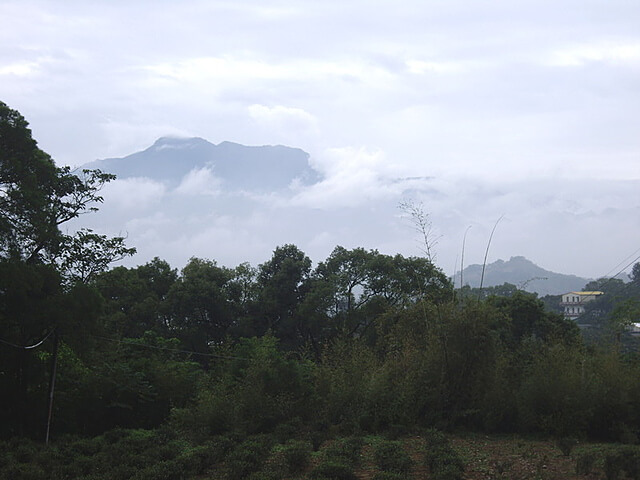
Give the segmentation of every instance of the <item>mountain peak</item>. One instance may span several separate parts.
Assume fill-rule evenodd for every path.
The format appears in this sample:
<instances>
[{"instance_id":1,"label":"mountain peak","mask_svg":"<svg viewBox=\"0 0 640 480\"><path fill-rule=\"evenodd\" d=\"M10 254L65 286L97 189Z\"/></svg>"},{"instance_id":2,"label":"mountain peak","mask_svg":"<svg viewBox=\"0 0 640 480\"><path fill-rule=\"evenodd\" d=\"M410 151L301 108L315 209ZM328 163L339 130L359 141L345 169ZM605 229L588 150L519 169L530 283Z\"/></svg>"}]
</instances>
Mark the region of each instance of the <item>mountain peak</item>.
<instances>
[{"instance_id":1,"label":"mountain peak","mask_svg":"<svg viewBox=\"0 0 640 480\"><path fill-rule=\"evenodd\" d=\"M168 136L164 136L157 139L147 150L151 150L158 151L168 149L179 149L194 148L206 144L212 145L205 140L199 137L188 137Z\"/></svg>"},{"instance_id":2,"label":"mountain peak","mask_svg":"<svg viewBox=\"0 0 640 480\"><path fill-rule=\"evenodd\" d=\"M116 175L119 179L131 177L145 177L169 186L177 186L190 172L208 170L211 177L227 191L262 193L285 190L295 183L310 184L320 181L320 175L309 165L309 154L300 149L283 146L247 146L232 142L224 141L215 145L200 137L163 136L159 138L147 149L121 158L115 158L95 161L83 167L88 168L97 168Z\"/></svg>"},{"instance_id":3,"label":"mountain peak","mask_svg":"<svg viewBox=\"0 0 640 480\"><path fill-rule=\"evenodd\" d=\"M535 263L523 256L512 256L506 263L513 266L517 266L521 268L537 268L535 269L542 268L535 264Z\"/></svg>"},{"instance_id":4,"label":"mountain peak","mask_svg":"<svg viewBox=\"0 0 640 480\"><path fill-rule=\"evenodd\" d=\"M567 291L580 290L590 279L583 278L572 275L568 275L552 272L544 269L523 256L512 256L508 261L498 260L485 266L484 286L497 286L506 283L510 283L516 286L541 295L563 293ZM473 264L465 268L463 274L465 284L475 287L479 286L482 273L482 265ZM459 272L455 275L458 283L460 276Z\"/></svg>"}]
</instances>

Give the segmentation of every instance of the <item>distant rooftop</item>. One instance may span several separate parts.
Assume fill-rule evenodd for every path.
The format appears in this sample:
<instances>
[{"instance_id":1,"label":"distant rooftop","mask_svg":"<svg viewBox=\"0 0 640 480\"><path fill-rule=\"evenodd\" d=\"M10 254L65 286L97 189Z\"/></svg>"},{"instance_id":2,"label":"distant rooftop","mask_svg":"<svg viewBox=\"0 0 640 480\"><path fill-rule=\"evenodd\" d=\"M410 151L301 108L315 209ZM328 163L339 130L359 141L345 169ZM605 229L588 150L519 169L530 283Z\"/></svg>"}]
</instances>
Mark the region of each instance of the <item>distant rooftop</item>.
<instances>
[{"instance_id":1,"label":"distant rooftop","mask_svg":"<svg viewBox=\"0 0 640 480\"><path fill-rule=\"evenodd\" d=\"M579 291L577 292L568 292L569 294L582 295L600 295L604 293L601 291Z\"/></svg>"}]
</instances>

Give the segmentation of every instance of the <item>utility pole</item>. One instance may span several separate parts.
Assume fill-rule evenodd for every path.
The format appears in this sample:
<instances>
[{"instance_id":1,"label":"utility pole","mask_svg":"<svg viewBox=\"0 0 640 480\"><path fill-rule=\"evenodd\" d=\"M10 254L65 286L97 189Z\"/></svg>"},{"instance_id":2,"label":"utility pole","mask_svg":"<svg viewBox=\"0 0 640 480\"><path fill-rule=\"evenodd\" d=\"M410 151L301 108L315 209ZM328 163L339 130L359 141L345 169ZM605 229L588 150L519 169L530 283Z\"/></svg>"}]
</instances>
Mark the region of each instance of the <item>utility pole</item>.
<instances>
[{"instance_id":1,"label":"utility pole","mask_svg":"<svg viewBox=\"0 0 640 480\"><path fill-rule=\"evenodd\" d=\"M45 444L48 445L49 441L52 416L54 394L56 377L57 367L58 350L59 342L59 336L56 328L54 331L54 341L52 362L49 386L49 393L48 412L46 434L45 440Z\"/></svg>"}]
</instances>

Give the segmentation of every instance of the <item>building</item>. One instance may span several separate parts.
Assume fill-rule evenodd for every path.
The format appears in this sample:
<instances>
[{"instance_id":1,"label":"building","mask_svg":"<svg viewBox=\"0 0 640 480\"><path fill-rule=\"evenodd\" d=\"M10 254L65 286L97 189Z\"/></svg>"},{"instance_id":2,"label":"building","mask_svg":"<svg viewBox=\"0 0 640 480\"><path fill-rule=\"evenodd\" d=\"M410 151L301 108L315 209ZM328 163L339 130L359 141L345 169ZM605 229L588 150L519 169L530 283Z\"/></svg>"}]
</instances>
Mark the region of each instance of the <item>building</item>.
<instances>
[{"instance_id":1,"label":"building","mask_svg":"<svg viewBox=\"0 0 640 480\"><path fill-rule=\"evenodd\" d=\"M569 292L562 295L562 299L560 305L564 307L564 314L565 318L575 320L582 314L585 312L585 308L584 304L597 298L599 296L604 294L600 291L581 291L579 292Z\"/></svg>"},{"instance_id":2,"label":"building","mask_svg":"<svg viewBox=\"0 0 640 480\"><path fill-rule=\"evenodd\" d=\"M633 323L628 327L628 331L631 336L636 337L640 337L640 323Z\"/></svg>"}]
</instances>

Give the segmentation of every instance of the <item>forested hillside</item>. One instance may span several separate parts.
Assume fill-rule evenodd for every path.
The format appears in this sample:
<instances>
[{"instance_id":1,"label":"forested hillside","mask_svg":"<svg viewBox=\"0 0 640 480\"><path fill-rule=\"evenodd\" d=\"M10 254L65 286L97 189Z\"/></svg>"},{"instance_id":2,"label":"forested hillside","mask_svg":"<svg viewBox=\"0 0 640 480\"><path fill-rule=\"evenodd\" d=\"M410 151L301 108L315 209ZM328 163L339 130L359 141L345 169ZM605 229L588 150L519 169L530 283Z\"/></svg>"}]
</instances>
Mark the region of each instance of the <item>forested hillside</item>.
<instances>
[{"instance_id":1,"label":"forested hillside","mask_svg":"<svg viewBox=\"0 0 640 480\"><path fill-rule=\"evenodd\" d=\"M23 116L0 102L0 437L0 470L5 478L176 478L353 478L362 452L368 452L382 479L417 475L413 461L397 437L423 434L426 451L423 468L434 478L462 478L463 464L440 431L540 434L555 438L637 443L640 426L640 359L632 349L620 348L625 326L638 317L638 264L626 296L609 297L610 308L597 310L602 331L615 333L595 346L587 347L576 324L548 311L535 295L518 290L507 296L460 295L440 268L424 258L384 255L375 250L336 248L316 265L295 245L281 245L260 265L219 266L214 259L193 258L180 270L159 258L138 267L109 267L113 261L135 253L122 237L110 238L91 231L65 232L65 223L101 204L100 189L113 176L96 170L77 172L58 167L37 145Z\"/></svg>"}]
</instances>

